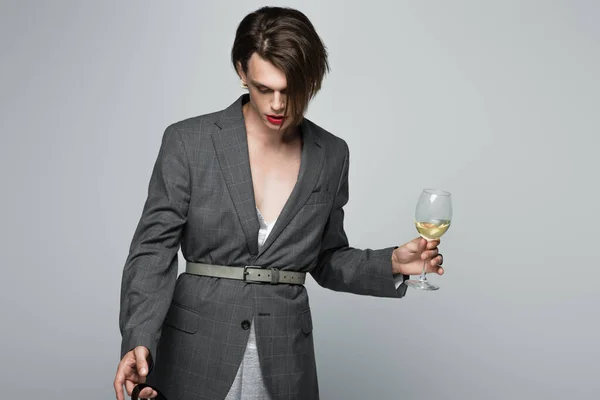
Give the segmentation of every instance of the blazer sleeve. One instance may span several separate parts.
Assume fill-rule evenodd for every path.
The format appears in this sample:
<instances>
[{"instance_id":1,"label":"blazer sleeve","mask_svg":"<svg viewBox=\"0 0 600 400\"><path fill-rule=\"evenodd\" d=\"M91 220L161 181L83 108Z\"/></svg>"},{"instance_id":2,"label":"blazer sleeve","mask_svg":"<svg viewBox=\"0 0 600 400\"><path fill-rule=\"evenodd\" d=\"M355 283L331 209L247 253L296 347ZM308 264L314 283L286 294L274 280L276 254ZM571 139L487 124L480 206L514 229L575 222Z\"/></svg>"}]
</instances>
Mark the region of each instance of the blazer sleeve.
<instances>
[{"instance_id":1,"label":"blazer sleeve","mask_svg":"<svg viewBox=\"0 0 600 400\"><path fill-rule=\"evenodd\" d=\"M396 289L391 262L392 252L398 246L375 250L369 249L362 250L350 247L343 225L344 219L344 207L348 201L349 195L348 177L349 163L349 150L347 145L344 141L345 156L334 202L328 221L323 234L322 245L316 267L310 272L319 285L332 290L364 295L383 297L401 297L405 295L407 286L404 282ZM405 281L409 276L403 276Z\"/></svg>"},{"instance_id":2,"label":"blazer sleeve","mask_svg":"<svg viewBox=\"0 0 600 400\"><path fill-rule=\"evenodd\" d=\"M182 231L186 222L190 196L190 172L184 145L180 134L174 126L169 126L165 131L157 158L150 179L147 196L140 219L134 234L123 270L121 290L119 324L122 337L121 356L139 345L146 346L154 357L162 325L171 302L177 276L177 254L180 244Z\"/></svg>"}]
</instances>

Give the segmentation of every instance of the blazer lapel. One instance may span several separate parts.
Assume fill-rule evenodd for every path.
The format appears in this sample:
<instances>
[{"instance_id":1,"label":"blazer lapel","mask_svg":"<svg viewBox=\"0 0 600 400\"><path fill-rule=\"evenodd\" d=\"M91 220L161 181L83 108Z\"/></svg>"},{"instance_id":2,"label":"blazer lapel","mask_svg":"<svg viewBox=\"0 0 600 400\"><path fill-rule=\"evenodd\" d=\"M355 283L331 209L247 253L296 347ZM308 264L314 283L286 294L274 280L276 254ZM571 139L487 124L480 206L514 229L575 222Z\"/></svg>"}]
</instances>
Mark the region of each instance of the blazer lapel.
<instances>
[{"instance_id":1,"label":"blazer lapel","mask_svg":"<svg viewBox=\"0 0 600 400\"><path fill-rule=\"evenodd\" d=\"M290 222L307 200L318 180L324 159L324 155L317 136L305 118L300 126L303 139L303 143L300 168L297 181L276 222L266 241L259 251L258 246L258 232L260 228L256 208L249 158L247 137L242 110L242 105L247 99L247 93L223 111L219 119L214 124L220 129L211 136L222 173L236 210L251 254L255 260L267 250Z\"/></svg>"},{"instance_id":2,"label":"blazer lapel","mask_svg":"<svg viewBox=\"0 0 600 400\"><path fill-rule=\"evenodd\" d=\"M260 257L271 245L283 231L307 200L318 180L324 159L323 151L318 141L318 137L311 128L305 118L301 124L301 130L303 137L303 144L301 158L301 162L298 179L272 230L269 234L266 241L256 257Z\"/></svg>"},{"instance_id":3,"label":"blazer lapel","mask_svg":"<svg viewBox=\"0 0 600 400\"><path fill-rule=\"evenodd\" d=\"M242 110L244 95L222 112L221 117L214 123L220 130L211 136L222 173L240 221L251 255L256 256L258 252L258 232L260 227L257 215L249 159L248 146Z\"/></svg>"}]
</instances>

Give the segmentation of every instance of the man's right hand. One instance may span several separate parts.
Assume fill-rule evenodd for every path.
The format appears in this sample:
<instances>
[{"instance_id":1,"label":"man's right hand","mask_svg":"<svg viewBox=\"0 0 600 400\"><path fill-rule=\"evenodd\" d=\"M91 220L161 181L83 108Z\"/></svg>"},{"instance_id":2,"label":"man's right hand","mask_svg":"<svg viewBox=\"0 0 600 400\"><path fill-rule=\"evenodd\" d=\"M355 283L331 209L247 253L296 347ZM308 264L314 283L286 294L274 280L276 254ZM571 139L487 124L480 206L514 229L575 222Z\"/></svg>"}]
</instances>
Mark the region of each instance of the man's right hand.
<instances>
[{"instance_id":1,"label":"man's right hand","mask_svg":"<svg viewBox=\"0 0 600 400\"><path fill-rule=\"evenodd\" d=\"M124 355L118 366L114 383L114 387L117 400L125 400L123 386L125 386L128 395L131 396L134 387L139 383L145 383L149 369L148 362L150 355L149 349L144 346L139 346ZM140 393L140 398L153 398L157 396L157 392L149 388L144 388Z\"/></svg>"}]
</instances>

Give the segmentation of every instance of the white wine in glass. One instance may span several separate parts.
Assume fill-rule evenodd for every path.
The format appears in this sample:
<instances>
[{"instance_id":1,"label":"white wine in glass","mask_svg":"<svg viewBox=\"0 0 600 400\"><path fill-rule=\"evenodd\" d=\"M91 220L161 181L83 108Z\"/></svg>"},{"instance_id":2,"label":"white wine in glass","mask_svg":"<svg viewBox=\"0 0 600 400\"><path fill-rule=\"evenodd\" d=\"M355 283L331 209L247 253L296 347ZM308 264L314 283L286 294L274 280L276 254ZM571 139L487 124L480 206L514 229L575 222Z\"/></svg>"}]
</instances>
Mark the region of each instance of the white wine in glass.
<instances>
[{"instance_id":1,"label":"white wine in glass","mask_svg":"<svg viewBox=\"0 0 600 400\"><path fill-rule=\"evenodd\" d=\"M416 228L420 235L427 240L435 240L440 238L450 227L452 216L452 210L451 193L437 189L423 189L416 207L415 216L415 222ZM422 272L419 279L405 281L411 287L422 290L437 290L439 287L428 282L426 275L426 264L431 260L424 260Z\"/></svg>"}]
</instances>

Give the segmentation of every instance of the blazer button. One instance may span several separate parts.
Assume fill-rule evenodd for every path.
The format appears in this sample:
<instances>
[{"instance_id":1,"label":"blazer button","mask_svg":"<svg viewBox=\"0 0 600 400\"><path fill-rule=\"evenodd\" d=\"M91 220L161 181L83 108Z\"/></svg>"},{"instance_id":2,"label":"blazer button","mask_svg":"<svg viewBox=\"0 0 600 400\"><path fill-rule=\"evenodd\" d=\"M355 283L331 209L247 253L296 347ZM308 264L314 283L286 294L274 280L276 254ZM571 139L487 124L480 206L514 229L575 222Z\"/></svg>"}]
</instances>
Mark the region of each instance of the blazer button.
<instances>
[{"instance_id":1,"label":"blazer button","mask_svg":"<svg viewBox=\"0 0 600 400\"><path fill-rule=\"evenodd\" d=\"M246 320L245 320L243 321L242 321L241 325L242 329L247 330L249 330L251 325L250 321Z\"/></svg>"}]
</instances>

